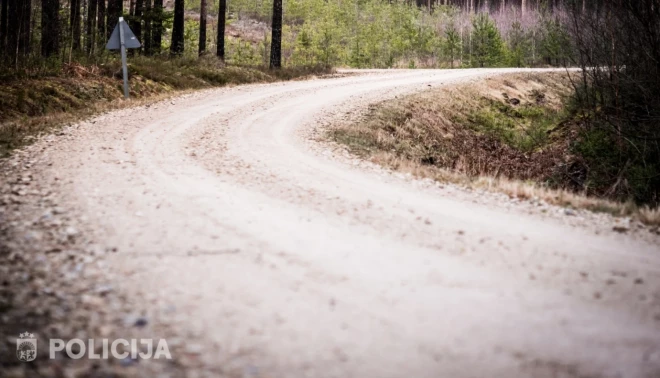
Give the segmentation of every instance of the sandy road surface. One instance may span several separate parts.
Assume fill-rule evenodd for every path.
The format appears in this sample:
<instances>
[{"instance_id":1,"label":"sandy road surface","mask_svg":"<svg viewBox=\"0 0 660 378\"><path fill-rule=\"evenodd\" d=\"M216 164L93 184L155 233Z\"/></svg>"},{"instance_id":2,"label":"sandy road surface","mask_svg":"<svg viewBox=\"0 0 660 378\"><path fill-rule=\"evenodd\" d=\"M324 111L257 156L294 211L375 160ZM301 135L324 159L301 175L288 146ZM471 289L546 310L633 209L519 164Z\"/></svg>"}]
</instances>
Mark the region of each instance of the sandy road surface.
<instances>
[{"instance_id":1,"label":"sandy road surface","mask_svg":"<svg viewBox=\"0 0 660 378\"><path fill-rule=\"evenodd\" d=\"M125 296L142 305L163 333L181 339L181 353L195 356L191 363L206 372L238 371L247 376L368 377L660 377L660 252L655 240L579 226L517 206L502 207L495 197L481 201L479 193L460 192L366 168L309 139L335 117L381 99L442 84L485 77L505 70L417 71L376 71L348 77L240 87L208 91L150 106L108 114L83 124L45 151L50 163L48 178L63 185L60 201L85 222L83 228L102 248L118 250L106 257L106 266Z\"/></svg>"}]
</instances>

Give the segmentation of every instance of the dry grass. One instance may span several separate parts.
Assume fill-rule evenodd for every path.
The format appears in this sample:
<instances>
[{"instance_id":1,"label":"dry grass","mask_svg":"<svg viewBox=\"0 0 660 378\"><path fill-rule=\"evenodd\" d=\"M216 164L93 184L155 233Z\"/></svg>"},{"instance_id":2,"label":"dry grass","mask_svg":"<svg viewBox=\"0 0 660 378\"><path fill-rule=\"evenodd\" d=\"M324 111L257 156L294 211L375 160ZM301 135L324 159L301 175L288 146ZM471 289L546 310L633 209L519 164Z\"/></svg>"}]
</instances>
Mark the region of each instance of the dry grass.
<instances>
[{"instance_id":1,"label":"dry grass","mask_svg":"<svg viewBox=\"0 0 660 378\"><path fill-rule=\"evenodd\" d=\"M25 117L0 124L0 158L9 155L13 149L23 146L30 143L41 134L55 131L62 127L85 119L104 112L155 103L162 100L190 92L183 89L183 91L173 91L153 94L147 97L131 99L127 101L120 99L90 102L89 106L78 108L72 111L62 112L56 112L45 115L29 117Z\"/></svg>"},{"instance_id":2,"label":"dry grass","mask_svg":"<svg viewBox=\"0 0 660 378\"><path fill-rule=\"evenodd\" d=\"M123 101L122 81L116 74L119 70L119 63L114 61L100 66L65 65L57 75L31 77L23 75L5 76L0 82L0 157L8 155L11 150L30 142L37 135L105 111L150 103L192 90L222 86L298 79L330 73L331 69L319 67L286 68L272 71L261 67L243 67L227 66L213 57L198 59L178 59L174 60L137 57L131 60L131 101Z\"/></svg>"},{"instance_id":3,"label":"dry grass","mask_svg":"<svg viewBox=\"0 0 660 378\"><path fill-rule=\"evenodd\" d=\"M505 194L515 198L542 200L550 204L607 213L617 216L630 216L650 225L660 225L660 209L640 208L630 202L623 203L587 196L563 182L560 168L569 151L568 146L573 135L561 125L563 97L571 90L565 74L550 74L519 74L496 77L476 83L438 89L385 102L372 107L359 121L336 125L329 131L333 140L349 147L351 152L381 165L417 176ZM521 101L517 106L508 104L513 97ZM532 128L537 128L533 137L529 137Z\"/></svg>"},{"instance_id":4,"label":"dry grass","mask_svg":"<svg viewBox=\"0 0 660 378\"><path fill-rule=\"evenodd\" d=\"M547 121L558 117L562 93L568 91L568 85L561 75L552 75L550 79L537 75L515 75L508 80L497 78L473 84L438 90L433 90L380 104L359 122L332 130L336 140L349 146L356 153L367 156L377 151L388 151L399 157L428 165L451 169L472 176L486 175L515 177L524 180L535 180L550 176L564 153L565 147L557 143L547 143L549 132L557 125ZM522 101L516 106L506 104L504 93L508 99ZM507 81L515 81L518 87L507 86ZM537 103L542 95L542 104Z\"/></svg>"},{"instance_id":5,"label":"dry grass","mask_svg":"<svg viewBox=\"0 0 660 378\"><path fill-rule=\"evenodd\" d=\"M639 209L636 213L636 217L642 222L646 224L660 226L660 208L653 209L646 206Z\"/></svg>"}]
</instances>

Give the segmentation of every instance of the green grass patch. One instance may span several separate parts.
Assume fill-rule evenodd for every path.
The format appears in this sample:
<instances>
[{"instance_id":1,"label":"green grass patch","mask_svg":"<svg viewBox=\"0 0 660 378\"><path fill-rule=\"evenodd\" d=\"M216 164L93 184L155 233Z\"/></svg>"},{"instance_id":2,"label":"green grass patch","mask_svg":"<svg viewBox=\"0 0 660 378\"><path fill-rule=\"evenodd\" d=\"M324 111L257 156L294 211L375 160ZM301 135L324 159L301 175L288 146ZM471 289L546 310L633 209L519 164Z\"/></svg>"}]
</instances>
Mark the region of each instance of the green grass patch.
<instances>
[{"instance_id":1,"label":"green grass patch","mask_svg":"<svg viewBox=\"0 0 660 378\"><path fill-rule=\"evenodd\" d=\"M523 104L516 106L500 101L487 98L482 98L478 107L466 115L460 115L456 117L455 121L464 125L479 133L490 136L521 152L528 153L536 151L546 146L550 140L549 135L561 121L565 115L561 112L545 106L533 104Z\"/></svg>"}]
</instances>

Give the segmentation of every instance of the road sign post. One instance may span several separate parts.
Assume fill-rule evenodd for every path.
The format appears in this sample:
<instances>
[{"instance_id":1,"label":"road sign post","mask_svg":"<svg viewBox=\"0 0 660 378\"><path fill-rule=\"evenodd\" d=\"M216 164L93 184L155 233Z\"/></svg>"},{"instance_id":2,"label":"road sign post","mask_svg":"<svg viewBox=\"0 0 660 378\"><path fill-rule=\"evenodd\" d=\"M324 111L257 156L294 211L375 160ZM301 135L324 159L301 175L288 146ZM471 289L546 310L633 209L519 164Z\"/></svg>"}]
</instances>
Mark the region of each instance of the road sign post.
<instances>
[{"instance_id":1,"label":"road sign post","mask_svg":"<svg viewBox=\"0 0 660 378\"><path fill-rule=\"evenodd\" d=\"M120 42L121 48L120 46L121 55L123 76L124 90L124 94L125 100L129 98L128 70L127 67L127 56L126 51L124 30L122 26L119 29L120 38ZM119 17L119 24L123 24L124 22L123 17Z\"/></svg>"},{"instance_id":2,"label":"road sign post","mask_svg":"<svg viewBox=\"0 0 660 378\"><path fill-rule=\"evenodd\" d=\"M106 46L106 49L111 50L120 50L122 65L123 83L124 95L125 99L129 99L129 86L128 77L127 58L126 49L131 48L135 49L142 46L130 28L126 23L123 17L120 17L117 25L114 30Z\"/></svg>"}]
</instances>

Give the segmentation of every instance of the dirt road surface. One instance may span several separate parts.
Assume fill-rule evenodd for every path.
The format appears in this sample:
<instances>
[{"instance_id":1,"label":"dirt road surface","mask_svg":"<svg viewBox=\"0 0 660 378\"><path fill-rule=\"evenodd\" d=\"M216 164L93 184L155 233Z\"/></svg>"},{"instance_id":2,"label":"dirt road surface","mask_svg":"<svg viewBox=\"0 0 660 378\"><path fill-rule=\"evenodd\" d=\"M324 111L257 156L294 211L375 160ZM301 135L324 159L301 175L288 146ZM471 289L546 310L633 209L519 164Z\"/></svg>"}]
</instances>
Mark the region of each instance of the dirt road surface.
<instances>
[{"instance_id":1,"label":"dirt road surface","mask_svg":"<svg viewBox=\"0 0 660 378\"><path fill-rule=\"evenodd\" d=\"M417 180L358 161L337 146L318 140L327 125L375 102L398 95L515 70L406 70L363 72L335 78L229 88L206 91L151 105L106 114L36 143L39 177L32 177L34 184L53 188L56 203L76 223L69 236L86 238L95 246L108 284L149 319L150 335L169 339L179 365L207 374L279 377L660 377L660 250L657 238L647 231L620 233L611 231L616 221L606 216L567 214L562 209L519 202L500 196Z\"/></svg>"}]
</instances>

